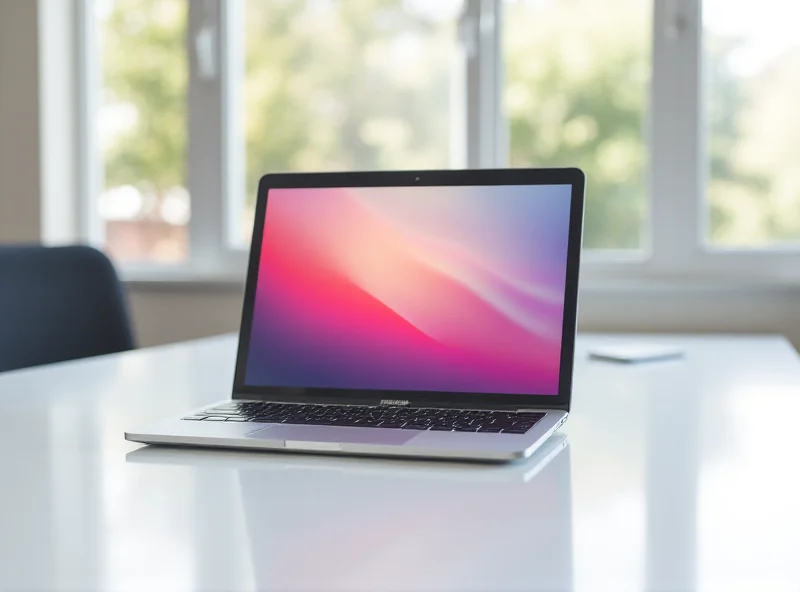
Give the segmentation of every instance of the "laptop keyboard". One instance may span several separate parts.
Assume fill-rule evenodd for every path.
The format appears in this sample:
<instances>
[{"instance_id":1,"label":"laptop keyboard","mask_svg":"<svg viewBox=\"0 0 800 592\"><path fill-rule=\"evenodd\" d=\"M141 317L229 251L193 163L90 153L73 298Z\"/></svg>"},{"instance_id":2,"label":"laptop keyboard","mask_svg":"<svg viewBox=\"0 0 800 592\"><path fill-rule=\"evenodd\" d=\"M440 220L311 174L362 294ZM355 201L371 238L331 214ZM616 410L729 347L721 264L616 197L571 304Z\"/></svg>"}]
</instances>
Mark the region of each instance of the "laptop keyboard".
<instances>
[{"instance_id":1,"label":"laptop keyboard","mask_svg":"<svg viewBox=\"0 0 800 592\"><path fill-rule=\"evenodd\" d=\"M390 428L396 429L519 434L524 434L543 418L546 413L526 412L510 412L424 408L413 408L394 406L326 405L280 403L249 401L232 401L182 419L194 421L209 421L248 422Z\"/></svg>"}]
</instances>

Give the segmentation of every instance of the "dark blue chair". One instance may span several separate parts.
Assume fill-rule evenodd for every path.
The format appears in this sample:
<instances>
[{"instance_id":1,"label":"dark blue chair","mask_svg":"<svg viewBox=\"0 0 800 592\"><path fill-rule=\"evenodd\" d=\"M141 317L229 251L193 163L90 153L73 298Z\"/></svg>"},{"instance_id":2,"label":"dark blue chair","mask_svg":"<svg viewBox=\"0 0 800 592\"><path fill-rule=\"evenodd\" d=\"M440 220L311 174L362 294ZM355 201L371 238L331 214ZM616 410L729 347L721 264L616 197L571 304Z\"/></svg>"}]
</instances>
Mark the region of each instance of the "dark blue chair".
<instances>
[{"instance_id":1,"label":"dark blue chair","mask_svg":"<svg viewBox=\"0 0 800 592\"><path fill-rule=\"evenodd\" d=\"M0 246L0 372L51 363L125 351L133 349L134 341L122 286L113 266L107 257L96 249L85 246L50 247L34 246Z\"/></svg>"}]
</instances>

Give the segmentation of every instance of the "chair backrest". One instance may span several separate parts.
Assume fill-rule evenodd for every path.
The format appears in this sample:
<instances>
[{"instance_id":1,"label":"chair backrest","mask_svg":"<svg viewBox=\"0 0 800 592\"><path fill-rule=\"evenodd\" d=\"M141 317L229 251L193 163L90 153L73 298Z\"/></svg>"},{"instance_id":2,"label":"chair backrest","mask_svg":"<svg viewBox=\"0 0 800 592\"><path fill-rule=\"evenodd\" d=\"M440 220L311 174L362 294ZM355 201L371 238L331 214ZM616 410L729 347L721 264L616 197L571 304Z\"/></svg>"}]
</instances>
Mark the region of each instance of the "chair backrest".
<instances>
[{"instance_id":1,"label":"chair backrest","mask_svg":"<svg viewBox=\"0 0 800 592\"><path fill-rule=\"evenodd\" d=\"M129 350L135 347L122 286L112 264L105 255L95 249L85 246L52 247L30 246L0 246L0 372L20 368Z\"/></svg>"}]
</instances>

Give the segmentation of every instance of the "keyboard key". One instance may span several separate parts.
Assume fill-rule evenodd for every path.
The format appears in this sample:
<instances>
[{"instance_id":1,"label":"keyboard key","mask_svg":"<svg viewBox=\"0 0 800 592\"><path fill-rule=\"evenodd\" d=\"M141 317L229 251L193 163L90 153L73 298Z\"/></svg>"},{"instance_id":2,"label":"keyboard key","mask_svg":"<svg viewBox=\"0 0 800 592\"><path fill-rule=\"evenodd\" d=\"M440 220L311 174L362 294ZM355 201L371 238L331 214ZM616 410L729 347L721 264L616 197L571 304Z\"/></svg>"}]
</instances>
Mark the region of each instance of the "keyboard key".
<instances>
[{"instance_id":1,"label":"keyboard key","mask_svg":"<svg viewBox=\"0 0 800 592\"><path fill-rule=\"evenodd\" d=\"M205 421L226 421L226 419L225 417L213 416L208 416L210 417L206 417Z\"/></svg>"},{"instance_id":2,"label":"keyboard key","mask_svg":"<svg viewBox=\"0 0 800 592\"><path fill-rule=\"evenodd\" d=\"M503 430L502 429L501 427L493 426L485 426L481 427L477 430L478 432L493 433L499 433Z\"/></svg>"},{"instance_id":3,"label":"keyboard key","mask_svg":"<svg viewBox=\"0 0 800 592\"><path fill-rule=\"evenodd\" d=\"M355 420L346 418L333 418L328 421L327 425L337 426L344 427L350 427L358 425Z\"/></svg>"},{"instance_id":4,"label":"keyboard key","mask_svg":"<svg viewBox=\"0 0 800 592\"><path fill-rule=\"evenodd\" d=\"M399 421L383 421L385 422L381 423L379 427L384 428L402 428L405 422Z\"/></svg>"},{"instance_id":5,"label":"keyboard key","mask_svg":"<svg viewBox=\"0 0 800 592\"><path fill-rule=\"evenodd\" d=\"M207 418L205 416L201 416L195 415L196 416L191 416L183 417L182 420L186 420L201 421Z\"/></svg>"},{"instance_id":6,"label":"keyboard key","mask_svg":"<svg viewBox=\"0 0 800 592\"><path fill-rule=\"evenodd\" d=\"M293 418L287 419L285 423L295 424L314 425L330 425L330 420L320 418L310 417L305 418L299 417L297 418Z\"/></svg>"},{"instance_id":7,"label":"keyboard key","mask_svg":"<svg viewBox=\"0 0 800 592\"><path fill-rule=\"evenodd\" d=\"M456 428L472 428L476 429L481 427L482 423L477 421L472 422L456 421L449 424Z\"/></svg>"},{"instance_id":8,"label":"keyboard key","mask_svg":"<svg viewBox=\"0 0 800 592\"><path fill-rule=\"evenodd\" d=\"M362 427L379 427L381 423L382 423L380 419L364 419L366 420L361 420L356 423L357 426Z\"/></svg>"},{"instance_id":9,"label":"keyboard key","mask_svg":"<svg viewBox=\"0 0 800 592\"><path fill-rule=\"evenodd\" d=\"M436 425L432 427L431 426L431 431L453 431L454 428L451 426Z\"/></svg>"}]
</instances>

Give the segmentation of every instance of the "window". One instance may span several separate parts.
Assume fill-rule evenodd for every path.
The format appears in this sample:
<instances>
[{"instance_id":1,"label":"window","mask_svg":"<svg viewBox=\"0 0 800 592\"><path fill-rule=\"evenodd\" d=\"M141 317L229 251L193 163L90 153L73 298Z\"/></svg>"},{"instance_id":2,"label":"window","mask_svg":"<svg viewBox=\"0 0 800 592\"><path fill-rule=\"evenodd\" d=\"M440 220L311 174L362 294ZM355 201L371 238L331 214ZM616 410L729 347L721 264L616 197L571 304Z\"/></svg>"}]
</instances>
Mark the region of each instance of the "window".
<instances>
[{"instance_id":1,"label":"window","mask_svg":"<svg viewBox=\"0 0 800 592\"><path fill-rule=\"evenodd\" d=\"M587 193L584 246L595 249L633 249L642 247L647 208L646 168L648 155L645 134L646 111L648 98L652 20L651 7L641 0L571 0L526 2L506 0L503 7L503 57L505 68L504 105L510 133L509 162L510 166L580 166L587 175Z\"/></svg>"},{"instance_id":2,"label":"window","mask_svg":"<svg viewBox=\"0 0 800 592\"><path fill-rule=\"evenodd\" d=\"M95 6L101 75L100 103L93 129L101 154L102 187L92 204L97 236L117 262L184 262L189 256L188 224L190 216L190 202L186 181L186 155L187 133L186 111L188 66L185 48L187 16L186 0L97 0Z\"/></svg>"},{"instance_id":3,"label":"window","mask_svg":"<svg viewBox=\"0 0 800 592\"><path fill-rule=\"evenodd\" d=\"M754 249L791 244L800 246L800 147L800 121L796 115L800 97L800 43L796 25L800 20L800 5L773 0L756 3L733 3L720 0L707 0L704 7L705 49L707 68L707 119L709 176L707 194L709 212L707 238L714 247Z\"/></svg>"},{"instance_id":4,"label":"window","mask_svg":"<svg viewBox=\"0 0 800 592\"><path fill-rule=\"evenodd\" d=\"M800 176L796 173L798 125L792 111L800 93L800 45L793 30L800 8L780 0L766 0L757 6L714 0L607 0L360 0L356 2L333 0L79 0L86 20L82 67L84 123L91 130L87 161L89 234L126 265L172 264L172 269L241 271L252 225L257 180L267 171L519 166L580 166L588 173L584 272L594 275L707 279L719 275L754 278L800 278Z\"/></svg>"},{"instance_id":5,"label":"window","mask_svg":"<svg viewBox=\"0 0 800 592\"><path fill-rule=\"evenodd\" d=\"M451 98L455 92L456 30L460 2L439 2L391 0L361 0L357 2L266 2L262 0L246 0L241 21L245 45L239 121L246 143L245 192L237 206L241 221L233 241L240 246L248 241L258 180L265 172L445 168L453 166L455 156L451 152L451 136L461 124L451 108Z\"/></svg>"}]
</instances>

